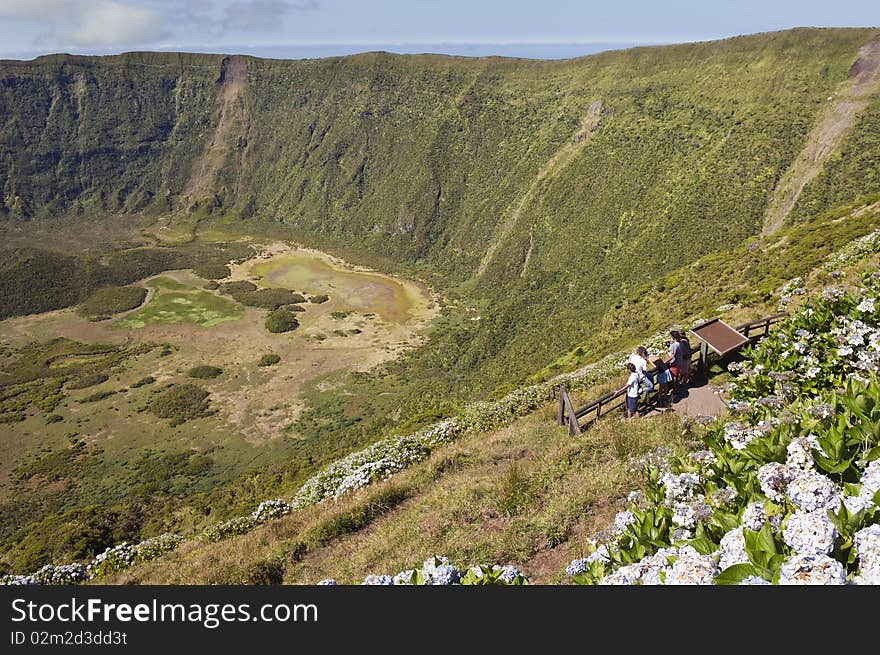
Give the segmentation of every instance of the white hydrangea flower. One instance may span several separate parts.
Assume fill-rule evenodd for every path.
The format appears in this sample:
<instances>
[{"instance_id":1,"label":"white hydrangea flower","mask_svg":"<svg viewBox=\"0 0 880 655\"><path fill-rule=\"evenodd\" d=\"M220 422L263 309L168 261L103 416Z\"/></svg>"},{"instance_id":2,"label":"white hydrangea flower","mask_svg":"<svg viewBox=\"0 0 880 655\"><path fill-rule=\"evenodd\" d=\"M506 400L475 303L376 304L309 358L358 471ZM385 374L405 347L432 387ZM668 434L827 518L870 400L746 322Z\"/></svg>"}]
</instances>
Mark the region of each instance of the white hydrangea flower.
<instances>
[{"instance_id":1,"label":"white hydrangea flower","mask_svg":"<svg viewBox=\"0 0 880 655\"><path fill-rule=\"evenodd\" d=\"M712 492L711 497L712 502L718 506L727 506L733 504L738 495L737 491L733 488L727 487L723 487Z\"/></svg>"},{"instance_id":2,"label":"white hydrangea flower","mask_svg":"<svg viewBox=\"0 0 880 655\"><path fill-rule=\"evenodd\" d=\"M723 435L725 440L736 450L742 450L753 440L761 435L761 431L753 427L748 426L735 422L729 422L725 425Z\"/></svg>"},{"instance_id":3,"label":"white hydrangea flower","mask_svg":"<svg viewBox=\"0 0 880 655\"><path fill-rule=\"evenodd\" d=\"M740 526L726 533L720 542L720 549L719 568L722 570L739 563L748 563L749 559L745 547L745 541L743 533L743 528Z\"/></svg>"},{"instance_id":4,"label":"white hydrangea flower","mask_svg":"<svg viewBox=\"0 0 880 655\"><path fill-rule=\"evenodd\" d=\"M871 499L860 494L859 496L843 496L842 501L846 509L849 514L856 514L861 511L871 509L875 505Z\"/></svg>"},{"instance_id":5,"label":"white hydrangea flower","mask_svg":"<svg viewBox=\"0 0 880 655\"><path fill-rule=\"evenodd\" d=\"M571 561L566 568L566 574L570 576L574 576L586 572L589 561L587 558L580 558Z\"/></svg>"},{"instance_id":6,"label":"white hydrangea flower","mask_svg":"<svg viewBox=\"0 0 880 655\"><path fill-rule=\"evenodd\" d=\"M861 569L880 569L880 524L873 524L856 532L854 539L855 550L858 554Z\"/></svg>"},{"instance_id":7,"label":"white hydrangea flower","mask_svg":"<svg viewBox=\"0 0 880 655\"><path fill-rule=\"evenodd\" d=\"M660 478L660 482L665 488L665 497L668 504L678 501L690 500L694 495L702 480L698 474L688 473L675 474L667 472L662 474Z\"/></svg>"},{"instance_id":8,"label":"white hydrangea flower","mask_svg":"<svg viewBox=\"0 0 880 655\"><path fill-rule=\"evenodd\" d=\"M675 542L687 541L693 537L693 533L691 529L680 528L672 532L670 536L670 541Z\"/></svg>"},{"instance_id":9,"label":"white hydrangea flower","mask_svg":"<svg viewBox=\"0 0 880 655\"><path fill-rule=\"evenodd\" d=\"M705 503L697 501L688 503L678 503L674 505L672 520L673 524L688 529L694 528L698 522L710 520L712 516L712 508Z\"/></svg>"},{"instance_id":10,"label":"white hydrangea flower","mask_svg":"<svg viewBox=\"0 0 880 655\"><path fill-rule=\"evenodd\" d=\"M786 560L781 566L779 578L779 585L843 585L846 581L846 571L840 563L826 555L795 555Z\"/></svg>"},{"instance_id":11,"label":"white hydrangea flower","mask_svg":"<svg viewBox=\"0 0 880 655\"><path fill-rule=\"evenodd\" d=\"M838 505L838 488L830 479L814 471L801 471L788 485L785 492L791 502L803 510L809 512L827 509L836 509Z\"/></svg>"},{"instance_id":12,"label":"white hydrangea flower","mask_svg":"<svg viewBox=\"0 0 880 655\"><path fill-rule=\"evenodd\" d=\"M861 490L860 495L871 498L880 490L880 458L869 462L862 475L861 480Z\"/></svg>"},{"instance_id":13,"label":"white hydrangea flower","mask_svg":"<svg viewBox=\"0 0 880 655\"><path fill-rule=\"evenodd\" d=\"M627 495L627 502L633 504L638 504L642 501L643 497L641 490L634 490Z\"/></svg>"},{"instance_id":14,"label":"white hydrangea flower","mask_svg":"<svg viewBox=\"0 0 880 655\"><path fill-rule=\"evenodd\" d=\"M696 463L706 466L714 465L717 461L717 458L711 450L700 450L689 453L689 458Z\"/></svg>"},{"instance_id":15,"label":"white hydrangea flower","mask_svg":"<svg viewBox=\"0 0 880 655\"><path fill-rule=\"evenodd\" d=\"M416 569L410 569L399 572L393 578L393 585L408 585L412 584L413 576L416 573Z\"/></svg>"},{"instance_id":16,"label":"white hydrangea flower","mask_svg":"<svg viewBox=\"0 0 880 655\"><path fill-rule=\"evenodd\" d=\"M635 517L632 511L628 510L616 513L614 521L614 528L620 532L635 521Z\"/></svg>"},{"instance_id":17,"label":"white hydrangea flower","mask_svg":"<svg viewBox=\"0 0 880 655\"><path fill-rule=\"evenodd\" d=\"M832 522L823 512L796 512L788 517L782 532L785 543L793 549L798 555L811 555L830 554L834 547L834 541L838 535L837 530Z\"/></svg>"},{"instance_id":18,"label":"white hydrangea flower","mask_svg":"<svg viewBox=\"0 0 880 655\"><path fill-rule=\"evenodd\" d=\"M812 434L802 437L794 437L787 447L787 454L786 465L792 468L805 469L814 469L814 463L811 451L814 449L820 450L817 436Z\"/></svg>"},{"instance_id":19,"label":"white hydrangea flower","mask_svg":"<svg viewBox=\"0 0 880 655\"><path fill-rule=\"evenodd\" d=\"M852 579L852 583L856 585L868 585L873 586L880 585L880 566L864 569L860 568L857 573Z\"/></svg>"},{"instance_id":20,"label":"white hydrangea flower","mask_svg":"<svg viewBox=\"0 0 880 655\"><path fill-rule=\"evenodd\" d=\"M875 300L872 296L867 296L857 305L856 310L862 313L873 313L875 310Z\"/></svg>"},{"instance_id":21,"label":"white hydrangea flower","mask_svg":"<svg viewBox=\"0 0 880 655\"><path fill-rule=\"evenodd\" d=\"M393 578L389 575L374 575L370 574L372 575L367 575L362 584L363 585L378 585L382 586L387 585L393 585L394 583Z\"/></svg>"},{"instance_id":22,"label":"white hydrangea flower","mask_svg":"<svg viewBox=\"0 0 880 655\"><path fill-rule=\"evenodd\" d=\"M612 573L606 576L599 581L599 585L658 585L662 584L660 573L666 568L656 566L646 562L638 562L633 564L622 566Z\"/></svg>"},{"instance_id":23,"label":"white hydrangea flower","mask_svg":"<svg viewBox=\"0 0 880 655\"><path fill-rule=\"evenodd\" d=\"M752 502L747 505L742 515L742 526L747 529L754 531L759 531L767 520L767 516L762 502Z\"/></svg>"},{"instance_id":24,"label":"white hydrangea flower","mask_svg":"<svg viewBox=\"0 0 880 655\"><path fill-rule=\"evenodd\" d=\"M665 585L714 585L714 579L720 572L714 558L710 555L702 555L690 546L685 546L679 550L679 555L666 576Z\"/></svg>"},{"instance_id":25,"label":"white hydrangea flower","mask_svg":"<svg viewBox=\"0 0 880 655\"><path fill-rule=\"evenodd\" d=\"M782 502L785 498L786 489L791 481L796 477L797 471L786 465L776 462L771 462L759 468L757 475L763 493L771 500L775 502Z\"/></svg>"}]
</instances>

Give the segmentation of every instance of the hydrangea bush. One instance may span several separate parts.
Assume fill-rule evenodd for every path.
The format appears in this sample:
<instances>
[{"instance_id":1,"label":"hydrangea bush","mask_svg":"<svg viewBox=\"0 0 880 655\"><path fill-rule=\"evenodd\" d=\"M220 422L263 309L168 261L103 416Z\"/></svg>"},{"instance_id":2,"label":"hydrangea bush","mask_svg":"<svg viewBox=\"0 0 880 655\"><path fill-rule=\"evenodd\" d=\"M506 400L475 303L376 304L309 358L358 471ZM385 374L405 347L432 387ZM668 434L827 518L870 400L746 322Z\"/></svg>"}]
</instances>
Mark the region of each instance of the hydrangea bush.
<instances>
[{"instance_id":1,"label":"hydrangea bush","mask_svg":"<svg viewBox=\"0 0 880 655\"><path fill-rule=\"evenodd\" d=\"M589 556L571 561L565 572L576 584L877 584L880 580L880 375L880 274L863 275L861 288L851 294L835 287L805 304L799 313L778 326L775 332L745 352L747 361L728 367L736 376L731 393L732 420L708 422L696 452L643 463L646 491L631 497L629 507L617 516L611 529L591 544Z\"/></svg>"},{"instance_id":2,"label":"hydrangea bush","mask_svg":"<svg viewBox=\"0 0 880 655\"><path fill-rule=\"evenodd\" d=\"M22 585L47 584L55 585L74 584L89 580L128 568L139 562L149 561L177 548L183 540L180 535L165 533L135 544L123 543L106 549L87 564L73 563L62 565L47 564L31 575L8 575L0 576L0 585Z\"/></svg>"},{"instance_id":3,"label":"hydrangea bush","mask_svg":"<svg viewBox=\"0 0 880 655\"><path fill-rule=\"evenodd\" d=\"M226 521L209 525L202 533L202 540L209 542L215 542L234 535L243 534L250 531L255 527L272 519L280 517L292 511L291 505L281 498L263 501L251 514L240 517L236 517Z\"/></svg>"},{"instance_id":4,"label":"hydrangea bush","mask_svg":"<svg viewBox=\"0 0 880 655\"><path fill-rule=\"evenodd\" d=\"M457 585L507 585L516 586L528 584L528 580L515 565L475 565L465 570L457 568L447 557L434 555L425 560L420 568L404 570L393 576L386 574L371 574L366 576L361 585L436 585L440 586ZM320 580L317 584L322 586L339 584L334 578Z\"/></svg>"}]
</instances>

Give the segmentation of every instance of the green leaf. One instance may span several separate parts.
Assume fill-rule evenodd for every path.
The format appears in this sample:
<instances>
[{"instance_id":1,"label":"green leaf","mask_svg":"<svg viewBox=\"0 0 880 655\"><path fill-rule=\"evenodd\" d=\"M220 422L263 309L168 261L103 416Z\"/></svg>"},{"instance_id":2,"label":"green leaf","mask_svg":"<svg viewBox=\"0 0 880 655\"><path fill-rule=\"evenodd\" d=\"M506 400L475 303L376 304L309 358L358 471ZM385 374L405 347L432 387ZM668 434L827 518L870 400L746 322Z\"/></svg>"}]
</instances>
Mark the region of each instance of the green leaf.
<instances>
[{"instance_id":1,"label":"green leaf","mask_svg":"<svg viewBox=\"0 0 880 655\"><path fill-rule=\"evenodd\" d=\"M769 521L765 522L758 534L757 538L759 548L764 552L773 555L777 554L777 550L772 531Z\"/></svg>"},{"instance_id":2,"label":"green leaf","mask_svg":"<svg viewBox=\"0 0 880 655\"><path fill-rule=\"evenodd\" d=\"M717 550L717 545L712 540L705 536L698 536L686 542L701 554L706 555L710 554L716 550Z\"/></svg>"},{"instance_id":3,"label":"green leaf","mask_svg":"<svg viewBox=\"0 0 880 655\"><path fill-rule=\"evenodd\" d=\"M740 563L731 566L725 569L716 577L714 581L716 585L738 585L741 581L750 576L757 576L762 577L758 568L751 564Z\"/></svg>"}]
</instances>

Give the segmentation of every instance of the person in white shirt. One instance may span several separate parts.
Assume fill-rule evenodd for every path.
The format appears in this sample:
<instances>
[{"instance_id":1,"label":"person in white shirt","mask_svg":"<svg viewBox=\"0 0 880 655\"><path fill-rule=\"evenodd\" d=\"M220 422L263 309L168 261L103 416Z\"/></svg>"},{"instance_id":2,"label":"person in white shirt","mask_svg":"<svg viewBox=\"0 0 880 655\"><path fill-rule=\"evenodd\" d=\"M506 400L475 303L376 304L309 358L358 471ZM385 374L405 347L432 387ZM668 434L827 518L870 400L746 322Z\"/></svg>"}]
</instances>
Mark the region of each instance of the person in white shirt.
<instances>
[{"instance_id":1,"label":"person in white shirt","mask_svg":"<svg viewBox=\"0 0 880 655\"><path fill-rule=\"evenodd\" d=\"M648 364L646 357L642 353L643 347L639 347L636 351L630 355L627 361L635 366L637 372L644 374L647 370Z\"/></svg>"},{"instance_id":2,"label":"person in white shirt","mask_svg":"<svg viewBox=\"0 0 880 655\"><path fill-rule=\"evenodd\" d=\"M631 362L627 362L626 367L630 374L629 375L626 386L626 401L627 417L629 418L635 415L637 410L641 384L643 376L644 375L637 371L636 366Z\"/></svg>"}]
</instances>

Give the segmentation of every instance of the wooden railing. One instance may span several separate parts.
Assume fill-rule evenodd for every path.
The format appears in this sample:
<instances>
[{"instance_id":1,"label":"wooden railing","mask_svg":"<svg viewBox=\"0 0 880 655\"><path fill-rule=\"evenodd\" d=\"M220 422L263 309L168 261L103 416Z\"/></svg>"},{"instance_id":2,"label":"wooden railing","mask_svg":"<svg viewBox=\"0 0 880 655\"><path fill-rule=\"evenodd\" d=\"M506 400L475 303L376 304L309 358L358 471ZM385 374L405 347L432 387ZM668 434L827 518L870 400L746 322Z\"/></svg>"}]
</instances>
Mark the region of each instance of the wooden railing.
<instances>
[{"instance_id":1,"label":"wooden railing","mask_svg":"<svg viewBox=\"0 0 880 655\"><path fill-rule=\"evenodd\" d=\"M625 407L626 386L611 391L575 409L568 393L564 385L560 385L559 390L558 425L568 425L569 435L579 434L591 423L609 412ZM754 342L769 334L770 327L785 317L786 313L780 313L736 326L735 329ZM700 348L691 353L691 367L704 379L708 377L709 359L711 354L705 341L700 341ZM648 393L646 399L648 403L656 402L658 395L658 385L654 384L654 391ZM586 422L582 426L581 421L584 417L588 417Z\"/></svg>"}]
</instances>

